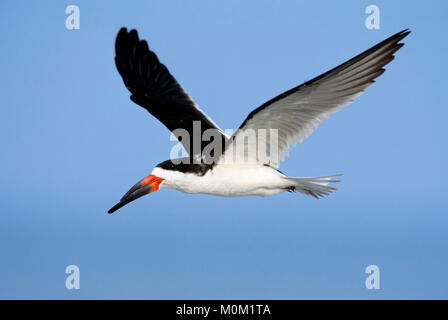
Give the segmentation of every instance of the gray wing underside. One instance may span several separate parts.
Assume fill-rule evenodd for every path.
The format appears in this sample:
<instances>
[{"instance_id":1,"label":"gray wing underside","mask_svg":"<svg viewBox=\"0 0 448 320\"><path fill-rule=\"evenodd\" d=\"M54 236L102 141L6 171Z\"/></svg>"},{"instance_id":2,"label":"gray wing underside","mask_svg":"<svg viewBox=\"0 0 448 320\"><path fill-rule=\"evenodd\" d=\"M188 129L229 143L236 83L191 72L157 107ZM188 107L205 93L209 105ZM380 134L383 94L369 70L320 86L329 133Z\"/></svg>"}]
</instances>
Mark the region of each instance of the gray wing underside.
<instances>
[{"instance_id":1,"label":"gray wing underside","mask_svg":"<svg viewBox=\"0 0 448 320\"><path fill-rule=\"evenodd\" d=\"M265 163L278 169L280 163L289 153L290 146L302 143L330 114L338 111L349 104L375 82L375 79L385 71L383 67L394 59L394 53L405 44L399 42L408 35L411 31L403 30L337 67L272 99L250 113L243 123L230 139L232 141L224 153L227 159L234 161L256 157L255 161ZM255 133L258 145L266 145L269 157L261 160L257 152L253 153L254 147L248 138L246 143L241 143L249 133ZM270 134L259 134L259 129L277 129L277 139L271 139Z\"/></svg>"}]
</instances>

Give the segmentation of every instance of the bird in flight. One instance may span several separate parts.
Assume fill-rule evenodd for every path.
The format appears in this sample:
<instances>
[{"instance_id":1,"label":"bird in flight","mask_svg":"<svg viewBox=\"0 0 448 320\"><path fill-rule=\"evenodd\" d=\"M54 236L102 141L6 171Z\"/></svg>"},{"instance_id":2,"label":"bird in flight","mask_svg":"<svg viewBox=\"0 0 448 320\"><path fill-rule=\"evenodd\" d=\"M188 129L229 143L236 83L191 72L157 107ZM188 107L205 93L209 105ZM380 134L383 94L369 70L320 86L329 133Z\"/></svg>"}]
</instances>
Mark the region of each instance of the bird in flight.
<instances>
[{"instance_id":1,"label":"bird in flight","mask_svg":"<svg viewBox=\"0 0 448 320\"><path fill-rule=\"evenodd\" d=\"M226 135L197 105L160 61L154 52L150 50L146 41L139 38L136 30L122 28L116 37L115 50L115 64L127 88L131 93L131 100L145 109L165 125L177 138L189 156L165 161L157 165L150 174L134 185L108 213L112 213L132 201L161 188L171 188L188 193L200 193L231 197L252 195L265 196L288 191L295 191L318 198L326 195L336 189L328 184L339 181L334 179L337 175L317 177L289 177L278 170L279 164L287 155L291 146L302 143L330 114L338 111L349 104L375 82L375 79L385 71L384 66L394 59L394 53L405 44L399 42L411 32L407 29L399 32L346 62L315 78L287 91L268 101L250 113L239 128L230 136ZM200 141L191 143L189 137L199 135ZM208 141L213 142L215 147L210 149ZM251 139L248 133L252 133L255 139Z\"/></svg>"}]
</instances>

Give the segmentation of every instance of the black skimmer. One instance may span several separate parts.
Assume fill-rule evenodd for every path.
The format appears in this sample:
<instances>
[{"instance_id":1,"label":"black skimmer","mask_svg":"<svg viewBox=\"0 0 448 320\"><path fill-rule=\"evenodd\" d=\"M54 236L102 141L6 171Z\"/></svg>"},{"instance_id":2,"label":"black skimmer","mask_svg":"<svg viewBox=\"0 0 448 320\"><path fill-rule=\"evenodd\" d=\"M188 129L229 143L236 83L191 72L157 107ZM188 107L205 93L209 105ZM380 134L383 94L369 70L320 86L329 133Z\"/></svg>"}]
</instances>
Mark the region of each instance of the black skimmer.
<instances>
[{"instance_id":1,"label":"black skimmer","mask_svg":"<svg viewBox=\"0 0 448 320\"><path fill-rule=\"evenodd\" d=\"M201 110L149 48L145 40L140 40L135 29L128 32L126 28L122 28L117 35L115 47L116 53L116 66L127 88L131 93L131 100L148 111L168 128L177 138L188 153L189 157L164 161L156 166L152 173L133 186L108 213L112 213L133 200L162 188L171 188L188 193L202 193L223 196L271 195L286 191L297 191L318 198L326 195L336 189L328 184L339 181L332 179L338 175L319 177L288 177L278 170L279 164L288 154L290 146L298 144L308 137L330 114L338 111L350 103L375 81L385 70L383 67L394 59L394 53L405 44L399 42L411 32L406 29L392 36L337 67L319 76L277 96L251 112L236 132L229 137ZM247 161L248 150L256 144L260 149L260 140L271 151L270 156L262 159L256 151L254 161ZM205 140L217 142L218 147L206 153L207 144ZM257 139L246 142L244 135L252 129ZM197 134L203 139L193 144L185 136L190 137ZM269 139L262 132L267 129L273 132ZM221 161L228 158L232 161ZM245 161L234 161L241 158ZM208 138L204 139L208 132Z\"/></svg>"}]
</instances>

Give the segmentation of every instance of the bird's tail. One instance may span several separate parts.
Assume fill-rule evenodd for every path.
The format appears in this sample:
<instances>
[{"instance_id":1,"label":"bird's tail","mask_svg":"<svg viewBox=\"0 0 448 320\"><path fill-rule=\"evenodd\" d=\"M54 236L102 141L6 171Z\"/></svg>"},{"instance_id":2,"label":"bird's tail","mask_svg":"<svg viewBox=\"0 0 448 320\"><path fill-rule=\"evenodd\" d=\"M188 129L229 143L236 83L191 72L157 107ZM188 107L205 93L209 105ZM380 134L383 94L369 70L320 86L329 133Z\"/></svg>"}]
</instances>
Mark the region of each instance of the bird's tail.
<instances>
[{"instance_id":1,"label":"bird's tail","mask_svg":"<svg viewBox=\"0 0 448 320\"><path fill-rule=\"evenodd\" d=\"M291 182L291 186L285 188L290 191L295 191L318 198L323 197L329 194L337 188L328 185L331 183L341 182L332 178L341 176L343 174L338 174L336 175L325 176L317 177L284 177L289 182Z\"/></svg>"}]
</instances>

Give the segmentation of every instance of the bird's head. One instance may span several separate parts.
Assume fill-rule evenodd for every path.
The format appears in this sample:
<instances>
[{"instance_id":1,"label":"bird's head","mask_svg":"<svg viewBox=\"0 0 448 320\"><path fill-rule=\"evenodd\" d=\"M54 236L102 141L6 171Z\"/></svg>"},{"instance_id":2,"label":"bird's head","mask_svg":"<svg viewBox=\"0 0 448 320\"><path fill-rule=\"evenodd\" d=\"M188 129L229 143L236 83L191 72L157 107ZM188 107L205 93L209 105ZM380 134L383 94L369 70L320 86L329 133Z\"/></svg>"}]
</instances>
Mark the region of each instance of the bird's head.
<instances>
[{"instance_id":1,"label":"bird's head","mask_svg":"<svg viewBox=\"0 0 448 320\"><path fill-rule=\"evenodd\" d=\"M163 183L165 188L173 188L177 189L180 183L189 183L188 174L199 176L203 175L213 166L209 164L189 164L190 158L180 158L175 161L169 160L160 163L153 169L152 173L139 181L121 198L120 202L111 208L107 213L112 213L129 203L145 195L159 190Z\"/></svg>"},{"instance_id":2,"label":"bird's head","mask_svg":"<svg viewBox=\"0 0 448 320\"><path fill-rule=\"evenodd\" d=\"M121 198L120 202L111 208L108 212L110 214L114 212L129 203L145 195L153 192L159 190L160 186L165 179L157 175L153 174L154 172L142 179L138 182Z\"/></svg>"}]
</instances>

